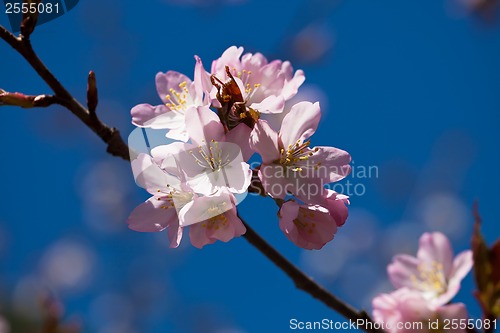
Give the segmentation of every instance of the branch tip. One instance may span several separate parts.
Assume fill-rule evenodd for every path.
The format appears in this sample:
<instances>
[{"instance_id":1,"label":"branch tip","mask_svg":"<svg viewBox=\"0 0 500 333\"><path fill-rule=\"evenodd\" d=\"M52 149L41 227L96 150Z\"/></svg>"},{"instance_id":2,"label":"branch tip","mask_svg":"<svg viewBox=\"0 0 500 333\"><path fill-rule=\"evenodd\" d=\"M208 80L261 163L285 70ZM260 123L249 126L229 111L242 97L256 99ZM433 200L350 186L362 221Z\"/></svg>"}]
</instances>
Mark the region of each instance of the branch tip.
<instances>
[{"instance_id":1,"label":"branch tip","mask_svg":"<svg viewBox=\"0 0 500 333\"><path fill-rule=\"evenodd\" d=\"M95 116L96 114L96 109L98 102L98 93L95 74L92 70L89 73L88 77L87 90L87 104L89 112L91 116Z\"/></svg>"}]
</instances>

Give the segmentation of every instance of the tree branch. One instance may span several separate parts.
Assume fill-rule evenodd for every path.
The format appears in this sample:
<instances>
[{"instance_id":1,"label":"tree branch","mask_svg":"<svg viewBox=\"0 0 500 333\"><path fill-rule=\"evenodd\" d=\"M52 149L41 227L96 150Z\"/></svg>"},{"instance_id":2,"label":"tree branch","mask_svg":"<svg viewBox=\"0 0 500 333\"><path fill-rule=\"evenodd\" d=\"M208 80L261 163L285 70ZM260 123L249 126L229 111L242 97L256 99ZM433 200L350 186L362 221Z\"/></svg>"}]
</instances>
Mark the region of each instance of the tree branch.
<instances>
[{"instance_id":1,"label":"tree branch","mask_svg":"<svg viewBox=\"0 0 500 333\"><path fill-rule=\"evenodd\" d=\"M72 96L49 70L36 54L31 44L30 40L22 36L16 37L4 27L0 25L0 36L25 59L54 92L58 102L69 110L75 115L88 127L92 130L108 145L107 152L114 156L118 156L126 160L130 159L128 147L121 137L118 130L110 127L103 123L98 117L94 116Z\"/></svg>"},{"instance_id":2,"label":"tree branch","mask_svg":"<svg viewBox=\"0 0 500 333\"><path fill-rule=\"evenodd\" d=\"M379 329L370 328L370 323L373 328L373 321L365 311L358 311L333 295L309 277L284 257L258 234L239 216L243 222L247 230L244 236L247 241L254 246L278 267L290 277L297 288L309 294L346 318L354 322L363 323L357 327L369 333L384 333L384 331Z\"/></svg>"}]
</instances>

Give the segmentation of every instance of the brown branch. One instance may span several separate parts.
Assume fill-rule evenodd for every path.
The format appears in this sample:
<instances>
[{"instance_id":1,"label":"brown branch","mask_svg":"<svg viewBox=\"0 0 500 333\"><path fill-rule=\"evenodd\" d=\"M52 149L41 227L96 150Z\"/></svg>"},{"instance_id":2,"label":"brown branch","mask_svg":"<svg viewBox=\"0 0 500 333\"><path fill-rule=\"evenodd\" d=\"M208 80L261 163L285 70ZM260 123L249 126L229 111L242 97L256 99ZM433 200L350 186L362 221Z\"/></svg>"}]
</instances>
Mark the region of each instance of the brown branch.
<instances>
[{"instance_id":1,"label":"brown branch","mask_svg":"<svg viewBox=\"0 0 500 333\"><path fill-rule=\"evenodd\" d=\"M370 333L384 333L384 331L379 329L369 328L373 326L373 321L365 311L358 311L338 298L314 281L284 257L258 234L239 216L243 222L247 230L244 236L246 240L254 246L292 279L297 288L309 294L346 318L357 323L361 323L358 328Z\"/></svg>"},{"instance_id":2,"label":"brown branch","mask_svg":"<svg viewBox=\"0 0 500 333\"><path fill-rule=\"evenodd\" d=\"M24 58L53 91L60 104L67 108L76 116L88 127L93 131L108 145L107 152L114 156L118 156L126 160L130 159L128 146L121 137L118 130L110 127L103 123L98 117L94 116L71 95L66 89L48 69L33 50L30 40L22 36L16 37L4 27L0 25L0 38L2 38Z\"/></svg>"},{"instance_id":3,"label":"brown branch","mask_svg":"<svg viewBox=\"0 0 500 333\"><path fill-rule=\"evenodd\" d=\"M16 37L0 24L0 38L4 39L9 45L22 55L39 75L55 93L54 100L65 107L80 119L83 123L97 134L108 146L107 151L114 156L118 156L126 160L130 160L128 147L121 137L117 129L108 127L97 116L94 111L97 100L97 91L95 87L95 78L92 72L90 75L88 93L90 111L80 104L65 88L48 69L35 53L29 39L22 36ZM366 312L356 310L334 296L302 272L271 246L245 223L247 231L244 237L293 280L297 287L319 300L348 319L364 323L358 326L369 333L383 333L383 331L366 327L373 322ZM253 184L253 192L264 190L261 184L257 181L254 173Z\"/></svg>"}]
</instances>

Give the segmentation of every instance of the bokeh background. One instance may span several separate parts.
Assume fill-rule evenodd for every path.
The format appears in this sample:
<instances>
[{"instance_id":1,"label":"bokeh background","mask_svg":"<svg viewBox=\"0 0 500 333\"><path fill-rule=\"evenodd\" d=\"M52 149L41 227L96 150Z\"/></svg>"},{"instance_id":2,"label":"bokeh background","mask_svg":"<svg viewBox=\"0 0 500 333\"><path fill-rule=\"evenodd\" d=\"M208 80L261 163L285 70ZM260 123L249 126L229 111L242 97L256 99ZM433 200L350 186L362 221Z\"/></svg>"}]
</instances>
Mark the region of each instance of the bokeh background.
<instances>
[{"instance_id":1,"label":"bokeh background","mask_svg":"<svg viewBox=\"0 0 500 333\"><path fill-rule=\"evenodd\" d=\"M500 186L500 29L495 19L495 1L451 0L402 1L240 0L162 0L140 1L85 0L62 17L38 27L32 37L35 49L51 70L79 100L85 101L86 77L90 68L96 72L100 97L98 113L108 124L118 127L126 138L131 129L129 109L139 103L158 104L153 78L158 71L177 70L192 77L195 53L208 65L230 45L244 46L247 52L261 52L270 59L287 59L307 74L301 98L322 102L323 119L312 143L339 147L352 153L355 172L372 166L371 178L356 173L339 184L359 185L352 196L348 222L322 251L303 251L288 241L278 228L274 202L249 196L239 207L242 216L283 254L333 292L357 307L370 308L371 299L379 292L392 290L384 270L395 253L415 253L421 232L439 230L448 234L456 251L469 248L473 220L472 205L477 199L484 222L483 230L489 243L500 235L498 193ZM0 219L0 313L36 320L40 315L40 296L49 292L60 301L64 321L82 324L82 332L111 333L145 333L194 332L221 333L288 332L290 319L310 321L326 318L341 322L341 317L294 287L291 281L243 238L194 249L186 237L179 249L169 249L166 234L143 234L128 230L125 221L132 209L148 197L134 183L129 164L106 154L104 145L68 111L56 106L45 109L1 108ZM0 88L31 94L51 93L44 83L11 47L0 41ZM469 274L457 299L466 302L472 318L481 315L472 294L473 284ZM8 26L7 16L0 12L0 24Z\"/></svg>"}]
</instances>

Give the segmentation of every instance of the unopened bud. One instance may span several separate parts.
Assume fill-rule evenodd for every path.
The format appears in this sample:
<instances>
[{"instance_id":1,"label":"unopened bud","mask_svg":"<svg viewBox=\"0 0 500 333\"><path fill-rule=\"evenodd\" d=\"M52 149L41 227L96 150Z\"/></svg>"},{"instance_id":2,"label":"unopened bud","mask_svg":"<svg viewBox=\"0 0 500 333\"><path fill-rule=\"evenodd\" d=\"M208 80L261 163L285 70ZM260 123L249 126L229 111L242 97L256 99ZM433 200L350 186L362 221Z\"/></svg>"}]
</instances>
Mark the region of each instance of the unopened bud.
<instances>
[{"instance_id":1,"label":"unopened bud","mask_svg":"<svg viewBox=\"0 0 500 333\"><path fill-rule=\"evenodd\" d=\"M38 4L41 3L41 0L24 0L23 4L26 4L26 7L23 6L23 11L25 7L28 10L24 13L21 21L20 30L21 34L24 38L28 39L31 34L34 30L36 26L38 18Z\"/></svg>"},{"instance_id":2,"label":"unopened bud","mask_svg":"<svg viewBox=\"0 0 500 333\"><path fill-rule=\"evenodd\" d=\"M90 70L88 78L87 93L87 104L89 111L91 114L95 114L96 109L98 102L98 94L96 82L95 74L92 70L91 72Z\"/></svg>"},{"instance_id":3,"label":"unopened bud","mask_svg":"<svg viewBox=\"0 0 500 333\"><path fill-rule=\"evenodd\" d=\"M46 107L56 103L56 98L53 96L44 94L35 96L31 95L26 95L17 92L11 93L5 91L0 88L0 106L18 106L24 108L42 107Z\"/></svg>"},{"instance_id":4,"label":"unopened bud","mask_svg":"<svg viewBox=\"0 0 500 333\"><path fill-rule=\"evenodd\" d=\"M33 107L33 96L28 96L21 93L16 92L12 93L6 92L2 90L0 93L0 106L6 105L11 106L17 106L25 108L28 108Z\"/></svg>"}]
</instances>

